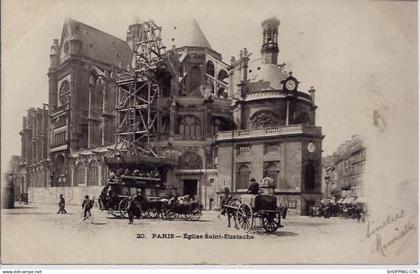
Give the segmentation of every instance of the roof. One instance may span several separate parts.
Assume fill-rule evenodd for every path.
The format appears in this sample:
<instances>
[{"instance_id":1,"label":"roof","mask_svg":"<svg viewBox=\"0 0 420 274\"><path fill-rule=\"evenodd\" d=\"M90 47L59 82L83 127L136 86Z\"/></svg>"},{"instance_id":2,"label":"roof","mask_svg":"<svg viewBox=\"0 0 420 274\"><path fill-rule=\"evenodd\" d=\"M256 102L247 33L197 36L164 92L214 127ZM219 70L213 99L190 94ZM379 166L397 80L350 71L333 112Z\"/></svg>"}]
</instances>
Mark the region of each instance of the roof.
<instances>
[{"instance_id":1,"label":"roof","mask_svg":"<svg viewBox=\"0 0 420 274\"><path fill-rule=\"evenodd\" d=\"M248 78L249 80L248 87L251 92L267 90L281 90L282 86L281 82L287 78L287 74L279 65L268 63L263 63L261 58L259 58L249 62L248 71Z\"/></svg>"},{"instance_id":2,"label":"roof","mask_svg":"<svg viewBox=\"0 0 420 274\"><path fill-rule=\"evenodd\" d=\"M278 19L276 18L278 17L272 17L270 18L269 18L265 20L261 23L262 26L267 25L274 25L278 26L280 24L280 20Z\"/></svg>"},{"instance_id":3,"label":"roof","mask_svg":"<svg viewBox=\"0 0 420 274\"><path fill-rule=\"evenodd\" d=\"M163 28L163 36L164 44L170 48L174 45L177 49L185 46L196 47L202 47L211 49L211 46L201 29L199 25L195 19L184 19L184 21L170 23L168 27Z\"/></svg>"},{"instance_id":4,"label":"roof","mask_svg":"<svg viewBox=\"0 0 420 274\"><path fill-rule=\"evenodd\" d=\"M82 55L101 62L118 67L120 63L125 67L130 63L132 54L129 46L127 42L102 31L85 24L73 19L67 19L65 23L68 27L68 32L70 39L79 39L82 43L81 55Z\"/></svg>"}]
</instances>

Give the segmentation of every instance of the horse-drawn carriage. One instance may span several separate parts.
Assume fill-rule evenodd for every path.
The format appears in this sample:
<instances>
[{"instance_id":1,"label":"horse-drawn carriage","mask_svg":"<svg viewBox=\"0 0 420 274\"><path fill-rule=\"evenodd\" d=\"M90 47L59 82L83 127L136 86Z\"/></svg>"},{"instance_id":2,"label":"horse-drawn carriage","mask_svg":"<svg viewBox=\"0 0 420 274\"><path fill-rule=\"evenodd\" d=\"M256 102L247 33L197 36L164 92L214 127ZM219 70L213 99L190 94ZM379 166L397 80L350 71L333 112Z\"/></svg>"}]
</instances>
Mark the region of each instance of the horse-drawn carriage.
<instances>
[{"instance_id":1,"label":"horse-drawn carriage","mask_svg":"<svg viewBox=\"0 0 420 274\"><path fill-rule=\"evenodd\" d=\"M283 209L277 205L277 199L274 193L274 187L269 179L263 179L263 184L260 188L267 193L253 194L243 194L236 197L229 196L225 198L222 205L224 213L228 215L228 226L230 226L230 220L233 216L235 223L235 227L244 230L246 233L255 227L259 226L264 228L267 233L274 233L278 228L282 227L281 223L281 219L284 213Z\"/></svg>"},{"instance_id":2,"label":"horse-drawn carriage","mask_svg":"<svg viewBox=\"0 0 420 274\"><path fill-rule=\"evenodd\" d=\"M193 200L192 201L188 195L181 197L174 197L169 200L165 209L163 212L163 218L168 219L181 218L187 220L195 221L199 220L202 215L201 210L202 212L202 205L200 201Z\"/></svg>"},{"instance_id":3,"label":"horse-drawn carriage","mask_svg":"<svg viewBox=\"0 0 420 274\"><path fill-rule=\"evenodd\" d=\"M130 198L138 194L138 193L142 196L140 203L142 217L157 218L162 211L166 202L164 197L158 197L161 189L158 178L146 178L127 176L122 175L120 180L115 182L111 181L104 187L99 197L99 205L101 210L106 210L114 216L117 217L128 217L127 208Z\"/></svg>"},{"instance_id":4,"label":"horse-drawn carriage","mask_svg":"<svg viewBox=\"0 0 420 274\"><path fill-rule=\"evenodd\" d=\"M141 209L141 213L142 217L157 218L166 206L167 201L166 196L166 189L163 180L167 171L171 164L168 160L143 156L126 156L118 155L118 157L113 157L105 158L106 163L113 174L109 178L108 182L101 192L99 199L99 205L102 210L106 210L116 217L128 217L127 208L130 198L140 194L141 198L137 204Z\"/></svg>"},{"instance_id":5,"label":"horse-drawn carriage","mask_svg":"<svg viewBox=\"0 0 420 274\"><path fill-rule=\"evenodd\" d=\"M138 181L127 180L128 178L123 178L125 183L110 183L105 186L100 195L99 200L100 209L106 210L116 217L124 218L128 217L127 208L131 197L137 196L136 201L137 212L139 213L139 217L146 218L160 218L172 220L176 218L195 221L199 219L203 215L201 214L202 206L199 201L192 200L188 197L178 197L174 196L169 192L164 189L148 188L142 188L142 185L138 185ZM145 195L146 191L149 195Z\"/></svg>"}]
</instances>

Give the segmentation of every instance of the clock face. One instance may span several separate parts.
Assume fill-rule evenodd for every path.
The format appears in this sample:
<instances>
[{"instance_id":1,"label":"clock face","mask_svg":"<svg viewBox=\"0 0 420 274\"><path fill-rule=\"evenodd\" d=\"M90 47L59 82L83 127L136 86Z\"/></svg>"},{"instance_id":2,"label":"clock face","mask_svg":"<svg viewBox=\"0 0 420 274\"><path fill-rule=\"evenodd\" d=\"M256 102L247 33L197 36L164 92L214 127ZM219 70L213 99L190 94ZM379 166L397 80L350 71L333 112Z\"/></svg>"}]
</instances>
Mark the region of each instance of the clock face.
<instances>
[{"instance_id":1,"label":"clock face","mask_svg":"<svg viewBox=\"0 0 420 274\"><path fill-rule=\"evenodd\" d=\"M311 142L307 144L307 150L311 153L313 153L316 149L316 147L314 143L312 142Z\"/></svg>"},{"instance_id":2,"label":"clock face","mask_svg":"<svg viewBox=\"0 0 420 274\"><path fill-rule=\"evenodd\" d=\"M295 90L296 88L296 82L294 80L290 79L291 80L287 80L285 84L286 89L290 91Z\"/></svg>"}]
</instances>

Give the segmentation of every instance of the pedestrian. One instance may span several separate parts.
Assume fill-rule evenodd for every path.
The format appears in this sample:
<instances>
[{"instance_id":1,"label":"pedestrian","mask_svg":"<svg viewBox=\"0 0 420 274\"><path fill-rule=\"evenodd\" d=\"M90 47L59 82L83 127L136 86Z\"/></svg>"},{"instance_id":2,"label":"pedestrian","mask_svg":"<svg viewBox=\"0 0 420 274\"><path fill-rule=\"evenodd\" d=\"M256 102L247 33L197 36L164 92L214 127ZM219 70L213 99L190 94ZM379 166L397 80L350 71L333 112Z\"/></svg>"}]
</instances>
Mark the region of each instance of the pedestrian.
<instances>
[{"instance_id":1,"label":"pedestrian","mask_svg":"<svg viewBox=\"0 0 420 274\"><path fill-rule=\"evenodd\" d=\"M90 211L93 206L93 204L92 200L90 200L88 195L87 194L84 198L82 205L83 215L84 219L82 220L84 221L90 217L91 215L92 217L91 211Z\"/></svg>"},{"instance_id":2,"label":"pedestrian","mask_svg":"<svg viewBox=\"0 0 420 274\"><path fill-rule=\"evenodd\" d=\"M128 217L129 219L129 223L127 224L133 224L134 214L134 201L133 197L129 197L127 208Z\"/></svg>"},{"instance_id":3,"label":"pedestrian","mask_svg":"<svg viewBox=\"0 0 420 274\"><path fill-rule=\"evenodd\" d=\"M285 206L283 208L282 212L282 216L280 216L284 219L286 219L287 214L288 210L288 207L286 203Z\"/></svg>"},{"instance_id":4,"label":"pedestrian","mask_svg":"<svg viewBox=\"0 0 420 274\"><path fill-rule=\"evenodd\" d=\"M59 204L58 202L59 209L57 213L58 214L67 214L67 211L65 209L65 200L62 193L61 195L60 193Z\"/></svg>"},{"instance_id":5,"label":"pedestrian","mask_svg":"<svg viewBox=\"0 0 420 274\"><path fill-rule=\"evenodd\" d=\"M130 197L128 202L127 209L127 210L129 221L128 225L129 224L133 224L134 217L140 218L141 208L141 201L142 199L141 192L139 189L134 197Z\"/></svg>"}]
</instances>

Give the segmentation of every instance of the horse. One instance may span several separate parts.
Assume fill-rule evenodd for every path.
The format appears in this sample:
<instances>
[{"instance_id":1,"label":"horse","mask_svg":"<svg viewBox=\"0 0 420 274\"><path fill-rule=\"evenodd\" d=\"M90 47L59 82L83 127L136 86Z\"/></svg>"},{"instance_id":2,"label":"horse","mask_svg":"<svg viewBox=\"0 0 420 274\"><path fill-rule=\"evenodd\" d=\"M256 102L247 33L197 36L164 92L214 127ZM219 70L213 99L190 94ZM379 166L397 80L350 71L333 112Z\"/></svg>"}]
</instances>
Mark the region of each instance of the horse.
<instances>
[{"instance_id":1,"label":"horse","mask_svg":"<svg viewBox=\"0 0 420 274\"><path fill-rule=\"evenodd\" d=\"M236 215L237 209L241 203L241 201L239 198L233 197L229 195L222 199L221 204L222 202L222 209L221 213L222 215L226 215L227 213L228 221L228 227L231 227L231 219L233 215L234 223L234 228L239 229L237 222L237 218Z\"/></svg>"}]
</instances>

